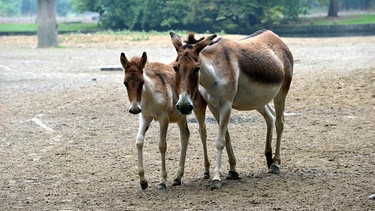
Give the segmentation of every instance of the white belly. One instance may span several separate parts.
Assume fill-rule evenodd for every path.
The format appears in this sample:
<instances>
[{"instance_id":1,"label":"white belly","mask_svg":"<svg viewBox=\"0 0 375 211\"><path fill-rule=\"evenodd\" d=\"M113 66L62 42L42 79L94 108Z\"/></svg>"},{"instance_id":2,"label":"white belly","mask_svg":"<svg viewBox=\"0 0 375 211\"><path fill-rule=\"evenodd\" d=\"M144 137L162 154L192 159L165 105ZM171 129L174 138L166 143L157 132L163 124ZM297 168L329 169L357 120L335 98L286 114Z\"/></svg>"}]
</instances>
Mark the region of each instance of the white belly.
<instances>
[{"instance_id":1,"label":"white belly","mask_svg":"<svg viewBox=\"0 0 375 211\"><path fill-rule=\"evenodd\" d=\"M261 107L265 105L271 101L278 93L280 88L279 84L272 85L268 84L248 83L247 86L239 86L236 93L234 94L234 98L226 94L231 92L228 90L220 90L220 88L213 90L209 90L199 85L199 90L204 99L211 105L217 108L221 107L223 103L228 101L232 101L232 108L239 110L253 110Z\"/></svg>"},{"instance_id":2,"label":"white belly","mask_svg":"<svg viewBox=\"0 0 375 211\"><path fill-rule=\"evenodd\" d=\"M275 85L255 83L249 83L248 86L242 86L244 87L239 86L235 97L233 101L232 107L237 110L251 110L256 109L265 105L271 101L278 93L280 89L280 84L275 84Z\"/></svg>"}]
</instances>

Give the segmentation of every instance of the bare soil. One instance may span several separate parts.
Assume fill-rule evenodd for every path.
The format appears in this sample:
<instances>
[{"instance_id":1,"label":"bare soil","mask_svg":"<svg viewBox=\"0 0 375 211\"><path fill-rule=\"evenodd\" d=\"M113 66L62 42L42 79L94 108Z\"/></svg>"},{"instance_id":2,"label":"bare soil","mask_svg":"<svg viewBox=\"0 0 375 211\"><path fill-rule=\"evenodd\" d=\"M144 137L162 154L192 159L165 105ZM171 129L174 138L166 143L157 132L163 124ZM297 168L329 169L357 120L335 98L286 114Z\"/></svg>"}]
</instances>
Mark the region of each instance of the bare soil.
<instances>
[{"instance_id":1,"label":"bare soil","mask_svg":"<svg viewBox=\"0 0 375 211\"><path fill-rule=\"evenodd\" d=\"M149 188L143 191L139 185L135 140L138 128L138 117L127 113L128 101L126 91L122 83L123 75L122 71L99 71L100 66L119 66L119 56L122 51L128 56L139 56L146 51L150 60L168 63L174 59L176 54L168 36L149 36L143 40L123 35L60 35L60 45L65 48L49 49L36 49L37 38L33 36L18 36L0 37L0 208L4 210L191 210L375 210L375 200L367 199L375 190L375 37L311 38L283 38L293 52L295 60L294 78L286 106L286 124L283 137L281 174L277 175L268 174L263 154L265 143L265 122L259 114L253 111L245 112L233 111L229 128L237 160L237 169L243 179L236 181L226 181L227 157L223 156L223 187L218 190L209 190L209 180L203 180L203 153L194 116L189 116L189 126L191 134L186 163L186 170L181 186L173 187L171 183L177 172L179 152L179 135L177 125L170 125L168 133L167 166L168 176L167 190L157 190L160 171L160 156L157 145L158 124L154 122L146 135L144 152L146 176L149 182ZM218 126L212 120L211 114L207 111L208 146L212 173L215 160L214 142ZM225 35L235 40L241 36Z\"/></svg>"}]
</instances>

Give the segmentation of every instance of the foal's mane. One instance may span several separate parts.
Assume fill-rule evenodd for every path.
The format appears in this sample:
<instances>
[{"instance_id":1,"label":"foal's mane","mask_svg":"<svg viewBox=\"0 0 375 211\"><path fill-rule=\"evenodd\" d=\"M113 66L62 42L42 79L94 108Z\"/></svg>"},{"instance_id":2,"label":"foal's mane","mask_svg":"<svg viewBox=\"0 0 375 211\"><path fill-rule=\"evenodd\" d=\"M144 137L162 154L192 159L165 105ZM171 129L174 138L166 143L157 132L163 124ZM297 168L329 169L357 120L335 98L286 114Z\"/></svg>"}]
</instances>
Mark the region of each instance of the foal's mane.
<instances>
[{"instance_id":1,"label":"foal's mane","mask_svg":"<svg viewBox=\"0 0 375 211\"><path fill-rule=\"evenodd\" d=\"M195 38L194 32L189 32L188 34L188 38L185 40L184 41L185 45L183 45L188 47L201 41L205 38L203 37L202 37L199 39L198 40L196 39ZM223 38L219 38L219 39L215 41L212 41L208 44L211 45L212 45L220 41Z\"/></svg>"},{"instance_id":2,"label":"foal's mane","mask_svg":"<svg viewBox=\"0 0 375 211\"><path fill-rule=\"evenodd\" d=\"M184 43L188 45L191 44L189 45L195 44L203 40L205 38L203 37L202 37L199 39L198 40L196 39L195 38L194 32L190 32L189 31L187 40L183 41L186 42Z\"/></svg>"}]
</instances>

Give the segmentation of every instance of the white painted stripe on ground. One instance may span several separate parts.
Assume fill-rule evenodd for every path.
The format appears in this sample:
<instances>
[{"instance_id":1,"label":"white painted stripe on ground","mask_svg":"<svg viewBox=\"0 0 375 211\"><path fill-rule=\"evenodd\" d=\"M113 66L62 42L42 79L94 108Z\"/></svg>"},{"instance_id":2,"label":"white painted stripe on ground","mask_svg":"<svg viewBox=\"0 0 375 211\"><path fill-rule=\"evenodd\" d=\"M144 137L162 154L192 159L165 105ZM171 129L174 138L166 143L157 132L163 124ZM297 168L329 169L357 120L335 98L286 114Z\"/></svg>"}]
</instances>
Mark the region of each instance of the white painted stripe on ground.
<instances>
[{"instance_id":1,"label":"white painted stripe on ground","mask_svg":"<svg viewBox=\"0 0 375 211\"><path fill-rule=\"evenodd\" d=\"M5 69L7 71L12 71L15 72L9 67L4 65L0 65L0 69Z\"/></svg>"},{"instance_id":2,"label":"white painted stripe on ground","mask_svg":"<svg viewBox=\"0 0 375 211\"><path fill-rule=\"evenodd\" d=\"M46 131L46 132L53 133L54 131L53 129L49 127L44 123L42 122L43 121L37 118L32 118L31 120Z\"/></svg>"}]
</instances>

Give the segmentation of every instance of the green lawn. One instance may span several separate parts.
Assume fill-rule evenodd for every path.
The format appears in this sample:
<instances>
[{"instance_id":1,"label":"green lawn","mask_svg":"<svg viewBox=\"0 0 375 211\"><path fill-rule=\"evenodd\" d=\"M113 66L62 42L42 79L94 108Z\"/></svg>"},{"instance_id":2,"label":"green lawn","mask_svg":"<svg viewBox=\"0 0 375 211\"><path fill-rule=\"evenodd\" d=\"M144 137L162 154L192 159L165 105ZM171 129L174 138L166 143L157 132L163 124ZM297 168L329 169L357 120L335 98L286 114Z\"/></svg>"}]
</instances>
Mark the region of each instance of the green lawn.
<instances>
[{"instance_id":1,"label":"green lawn","mask_svg":"<svg viewBox=\"0 0 375 211\"><path fill-rule=\"evenodd\" d=\"M362 14L354 15L340 16L340 12L338 17L318 17L306 18L302 18L300 23L297 25L310 25L313 21L313 25L332 25L336 24L340 25L359 24L375 24L375 13L373 14Z\"/></svg>"},{"instance_id":2,"label":"green lawn","mask_svg":"<svg viewBox=\"0 0 375 211\"><path fill-rule=\"evenodd\" d=\"M74 31L78 32L81 31L94 30L98 30L100 29L97 23L60 23L58 26L58 30L61 31ZM0 32L36 32L37 30L37 24L0 24Z\"/></svg>"}]
</instances>

